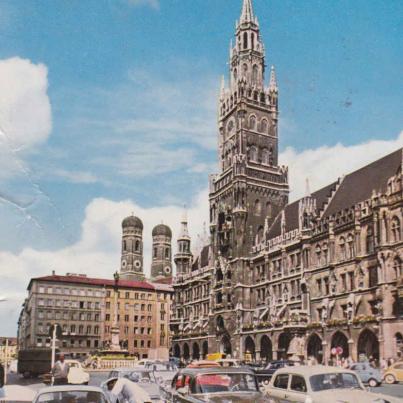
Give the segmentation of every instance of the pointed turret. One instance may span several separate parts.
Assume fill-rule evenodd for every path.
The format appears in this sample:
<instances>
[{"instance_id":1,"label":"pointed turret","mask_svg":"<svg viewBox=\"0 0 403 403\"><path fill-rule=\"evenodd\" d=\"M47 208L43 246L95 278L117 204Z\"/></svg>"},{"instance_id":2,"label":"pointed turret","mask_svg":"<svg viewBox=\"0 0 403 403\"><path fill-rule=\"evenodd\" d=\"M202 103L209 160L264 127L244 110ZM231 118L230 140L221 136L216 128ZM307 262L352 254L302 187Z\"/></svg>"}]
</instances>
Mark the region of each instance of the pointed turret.
<instances>
[{"instance_id":1,"label":"pointed turret","mask_svg":"<svg viewBox=\"0 0 403 403\"><path fill-rule=\"evenodd\" d=\"M183 213L181 221L181 231L178 240L190 240L188 229L187 213L186 209Z\"/></svg>"},{"instance_id":2,"label":"pointed turret","mask_svg":"<svg viewBox=\"0 0 403 403\"><path fill-rule=\"evenodd\" d=\"M271 66L270 79L269 89L270 91L277 92L278 90L276 75L274 66Z\"/></svg>"},{"instance_id":3,"label":"pointed turret","mask_svg":"<svg viewBox=\"0 0 403 403\"><path fill-rule=\"evenodd\" d=\"M254 22L255 20L252 3L252 0L244 0L243 3L241 16L240 21L240 23Z\"/></svg>"}]
</instances>

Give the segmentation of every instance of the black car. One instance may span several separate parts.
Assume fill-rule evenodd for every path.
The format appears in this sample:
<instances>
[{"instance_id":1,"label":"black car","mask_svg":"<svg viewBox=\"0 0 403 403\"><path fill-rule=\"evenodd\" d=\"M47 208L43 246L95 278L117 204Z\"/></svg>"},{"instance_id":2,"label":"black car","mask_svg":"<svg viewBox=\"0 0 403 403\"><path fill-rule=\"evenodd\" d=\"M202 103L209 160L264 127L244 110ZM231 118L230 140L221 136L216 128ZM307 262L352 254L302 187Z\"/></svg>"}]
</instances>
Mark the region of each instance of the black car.
<instances>
[{"instance_id":1,"label":"black car","mask_svg":"<svg viewBox=\"0 0 403 403\"><path fill-rule=\"evenodd\" d=\"M276 360L278 361L273 361L269 363L264 367L262 368L258 368L254 371L257 377L259 382L267 381L271 381L270 380L276 370L288 366L294 366L294 362L293 361L285 360Z\"/></svg>"}]
</instances>

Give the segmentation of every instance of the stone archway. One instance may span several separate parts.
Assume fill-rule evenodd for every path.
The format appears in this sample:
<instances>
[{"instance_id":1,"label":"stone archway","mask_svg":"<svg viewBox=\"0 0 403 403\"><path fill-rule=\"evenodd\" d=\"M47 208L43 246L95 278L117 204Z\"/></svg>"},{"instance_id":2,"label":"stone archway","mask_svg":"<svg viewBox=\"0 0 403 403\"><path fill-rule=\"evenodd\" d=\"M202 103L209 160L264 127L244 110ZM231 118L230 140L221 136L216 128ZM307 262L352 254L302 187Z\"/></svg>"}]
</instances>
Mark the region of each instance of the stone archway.
<instances>
[{"instance_id":1,"label":"stone archway","mask_svg":"<svg viewBox=\"0 0 403 403\"><path fill-rule=\"evenodd\" d=\"M346 335L342 332L340 331L336 331L333 335L331 341L331 348L340 347L341 347L343 351L340 357L342 357L347 358L350 354L349 350L348 339Z\"/></svg>"},{"instance_id":2,"label":"stone archway","mask_svg":"<svg viewBox=\"0 0 403 403\"><path fill-rule=\"evenodd\" d=\"M199 360L200 358L200 351L199 344L195 342L192 347L192 358L195 360Z\"/></svg>"},{"instance_id":3,"label":"stone archway","mask_svg":"<svg viewBox=\"0 0 403 403\"><path fill-rule=\"evenodd\" d=\"M179 358L180 358L181 354L180 356L180 348L179 344L175 344L173 349L173 353L174 357Z\"/></svg>"},{"instance_id":4,"label":"stone archway","mask_svg":"<svg viewBox=\"0 0 403 403\"><path fill-rule=\"evenodd\" d=\"M260 343L260 356L261 360L263 360L267 362L272 360L273 356L272 350L272 343L269 337L265 335L261 338Z\"/></svg>"},{"instance_id":5,"label":"stone archway","mask_svg":"<svg viewBox=\"0 0 403 403\"><path fill-rule=\"evenodd\" d=\"M253 337L247 336L245 340L245 348L244 350L245 354L245 358L246 360L250 359L251 360L255 360L256 354L255 343L252 338Z\"/></svg>"},{"instance_id":6,"label":"stone archway","mask_svg":"<svg viewBox=\"0 0 403 403\"><path fill-rule=\"evenodd\" d=\"M185 360L188 360L190 357L190 351L189 346L186 342L183 347L183 356Z\"/></svg>"},{"instance_id":7,"label":"stone archway","mask_svg":"<svg viewBox=\"0 0 403 403\"><path fill-rule=\"evenodd\" d=\"M281 333L278 340L278 350L277 359L281 360L282 359L287 359L288 355L287 353L289 348L292 337L289 333Z\"/></svg>"},{"instance_id":8,"label":"stone archway","mask_svg":"<svg viewBox=\"0 0 403 403\"><path fill-rule=\"evenodd\" d=\"M371 357L375 359L379 360L379 342L377 336L372 331L368 329L364 329L361 333L358 339L357 346L357 357L359 358L361 357L365 359L369 359Z\"/></svg>"},{"instance_id":9,"label":"stone archway","mask_svg":"<svg viewBox=\"0 0 403 403\"><path fill-rule=\"evenodd\" d=\"M220 347L220 352L229 356L232 355L232 347L230 338L228 334L226 334L221 338Z\"/></svg>"},{"instance_id":10,"label":"stone archway","mask_svg":"<svg viewBox=\"0 0 403 403\"><path fill-rule=\"evenodd\" d=\"M315 359L318 364L322 364L323 358L323 354L322 339L315 333L314 333L309 337L307 345L307 357L308 359L312 357Z\"/></svg>"},{"instance_id":11,"label":"stone archway","mask_svg":"<svg viewBox=\"0 0 403 403\"><path fill-rule=\"evenodd\" d=\"M208 341L204 341L202 345L202 358L205 359L207 358L208 352Z\"/></svg>"}]
</instances>

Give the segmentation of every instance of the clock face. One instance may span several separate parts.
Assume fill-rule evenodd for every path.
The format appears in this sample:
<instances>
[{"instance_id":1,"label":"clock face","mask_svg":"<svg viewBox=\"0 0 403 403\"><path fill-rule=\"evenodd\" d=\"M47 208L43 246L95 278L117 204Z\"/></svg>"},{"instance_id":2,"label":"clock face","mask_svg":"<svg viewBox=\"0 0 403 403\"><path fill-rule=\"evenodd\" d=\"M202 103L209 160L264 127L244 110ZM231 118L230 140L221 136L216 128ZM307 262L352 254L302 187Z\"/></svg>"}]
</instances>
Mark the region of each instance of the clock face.
<instances>
[{"instance_id":1,"label":"clock face","mask_svg":"<svg viewBox=\"0 0 403 403\"><path fill-rule=\"evenodd\" d=\"M141 268L141 262L138 260L137 259L134 263L135 268L139 268L137 269Z\"/></svg>"},{"instance_id":2,"label":"clock face","mask_svg":"<svg viewBox=\"0 0 403 403\"><path fill-rule=\"evenodd\" d=\"M171 272L171 267L167 266L164 268L164 272L167 274L170 274Z\"/></svg>"},{"instance_id":3,"label":"clock face","mask_svg":"<svg viewBox=\"0 0 403 403\"><path fill-rule=\"evenodd\" d=\"M127 266L127 262L124 258L122 261L122 267L124 270Z\"/></svg>"}]
</instances>

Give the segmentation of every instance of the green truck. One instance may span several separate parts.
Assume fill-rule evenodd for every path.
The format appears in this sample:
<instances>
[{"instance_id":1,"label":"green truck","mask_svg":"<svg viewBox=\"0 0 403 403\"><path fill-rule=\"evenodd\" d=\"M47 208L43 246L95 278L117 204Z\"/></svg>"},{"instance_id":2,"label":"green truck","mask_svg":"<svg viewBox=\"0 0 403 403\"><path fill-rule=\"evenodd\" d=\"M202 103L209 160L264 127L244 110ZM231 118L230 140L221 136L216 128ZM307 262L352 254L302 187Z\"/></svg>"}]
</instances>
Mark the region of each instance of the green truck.
<instances>
[{"instance_id":1,"label":"green truck","mask_svg":"<svg viewBox=\"0 0 403 403\"><path fill-rule=\"evenodd\" d=\"M18 365L17 363L18 373L27 378L30 377L35 377L49 373L51 369L52 350L49 348L31 348L33 349L20 350L18 353ZM56 354L59 352L56 350Z\"/></svg>"}]
</instances>

